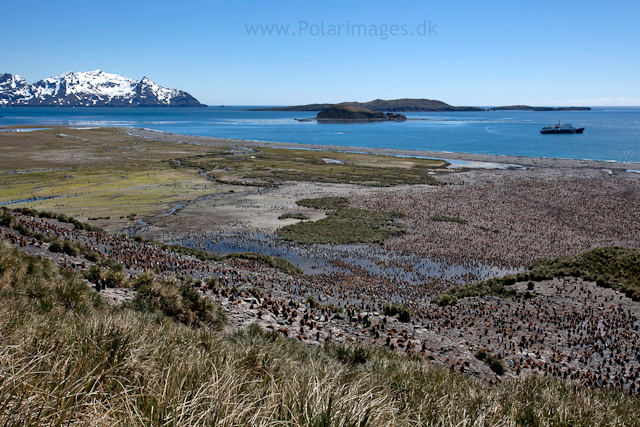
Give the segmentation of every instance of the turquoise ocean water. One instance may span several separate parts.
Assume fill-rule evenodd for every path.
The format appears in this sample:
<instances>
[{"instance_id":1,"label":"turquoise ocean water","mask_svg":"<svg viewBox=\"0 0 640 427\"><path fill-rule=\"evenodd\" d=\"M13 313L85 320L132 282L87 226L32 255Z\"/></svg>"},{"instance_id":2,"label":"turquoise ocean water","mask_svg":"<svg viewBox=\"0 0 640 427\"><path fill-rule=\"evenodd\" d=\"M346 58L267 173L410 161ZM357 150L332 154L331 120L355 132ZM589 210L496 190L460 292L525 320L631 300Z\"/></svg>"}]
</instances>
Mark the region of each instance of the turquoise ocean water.
<instances>
[{"instance_id":1,"label":"turquoise ocean water","mask_svg":"<svg viewBox=\"0 0 640 427\"><path fill-rule=\"evenodd\" d=\"M500 111L494 112L417 113L405 113L408 117L424 120L401 122L335 124L319 124L315 122L298 122L295 118L313 118L316 112L262 112L248 111L249 107L163 108L134 109L118 108L65 108L8 107L0 109L0 126L17 125L125 126L131 126L184 134L265 141L416 150L597 160L625 162L640 162L640 107L599 107L590 111L550 112ZM567 135L541 135L539 131L541 127L557 123L558 119L587 129L583 134Z\"/></svg>"}]
</instances>

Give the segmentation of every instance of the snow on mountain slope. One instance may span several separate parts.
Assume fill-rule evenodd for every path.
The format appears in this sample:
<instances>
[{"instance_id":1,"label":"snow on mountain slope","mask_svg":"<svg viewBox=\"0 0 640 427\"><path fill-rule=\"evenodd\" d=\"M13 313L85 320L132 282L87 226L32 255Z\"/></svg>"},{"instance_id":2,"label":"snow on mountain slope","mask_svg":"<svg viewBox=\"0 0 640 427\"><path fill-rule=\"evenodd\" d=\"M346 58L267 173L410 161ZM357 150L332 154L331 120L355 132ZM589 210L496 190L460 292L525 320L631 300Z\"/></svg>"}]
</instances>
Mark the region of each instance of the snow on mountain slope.
<instances>
[{"instance_id":1,"label":"snow on mountain slope","mask_svg":"<svg viewBox=\"0 0 640 427\"><path fill-rule=\"evenodd\" d=\"M27 82L22 76L15 74L10 74L6 73L0 75L0 94L14 91L28 85Z\"/></svg>"},{"instance_id":2,"label":"snow on mountain slope","mask_svg":"<svg viewBox=\"0 0 640 427\"><path fill-rule=\"evenodd\" d=\"M77 106L152 107L156 106L197 107L204 106L188 93L178 90L164 88L152 82L145 77L138 82L126 77L97 70L88 72L69 72L41 80L29 86L20 75L4 74L0 75L0 106Z\"/></svg>"},{"instance_id":3,"label":"snow on mountain slope","mask_svg":"<svg viewBox=\"0 0 640 427\"><path fill-rule=\"evenodd\" d=\"M13 102L17 99L21 99L29 95L29 88L26 80L22 76L15 74L0 74L0 107L6 103Z\"/></svg>"}]
</instances>

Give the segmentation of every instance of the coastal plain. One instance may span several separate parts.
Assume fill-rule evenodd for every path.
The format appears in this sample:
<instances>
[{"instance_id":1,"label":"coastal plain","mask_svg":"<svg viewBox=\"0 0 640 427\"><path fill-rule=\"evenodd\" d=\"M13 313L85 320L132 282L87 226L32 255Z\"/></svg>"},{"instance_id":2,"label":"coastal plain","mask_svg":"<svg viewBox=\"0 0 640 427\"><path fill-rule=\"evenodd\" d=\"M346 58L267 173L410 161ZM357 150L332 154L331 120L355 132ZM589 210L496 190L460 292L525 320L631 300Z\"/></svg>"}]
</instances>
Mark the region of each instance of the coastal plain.
<instances>
[{"instance_id":1,"label":"coastal plain","mask_svg":"<svg viewBox=\"0 0 640 427\"><path fill-rule=\"evenodd\" d=\"M0 201L7 208L26 208L69 215L107 232L71 230L58 221L16 212L2 232L14 246L70 269L85 271L94 265L77 254L51 253L47 244L15 232L25 228L90 247L123 265L126 279L108 295L114 305L133 298L126 284L150 270L160 277L172 274L193 279L201 293L225 308L228 333L258 324L313 348L331 343L357 343L415 355L431 363L496 385L535 376L564 378L591 389L612 389L634 394L640 389L640 302L619 289L617 279L601 272L577 270L549 277L517 276L539 259L573 256L613 245L640 251L640 173L640 165L590 161L317 146L206 138L131 128L91 128L54 127L22 132L0 132ZM392 232L342 245L313 244L314 233L331 218L335 234L347 237L381 213L387 214L375 228ZM507 292L462 297L450 304L436 304L437 296L466 284L503 276L514 277ZM300 264L300 272L285 271L257 257L231 255L223 261L210 253L226 246L228 251L257 247Z\"/></svg>"}]
</instances>

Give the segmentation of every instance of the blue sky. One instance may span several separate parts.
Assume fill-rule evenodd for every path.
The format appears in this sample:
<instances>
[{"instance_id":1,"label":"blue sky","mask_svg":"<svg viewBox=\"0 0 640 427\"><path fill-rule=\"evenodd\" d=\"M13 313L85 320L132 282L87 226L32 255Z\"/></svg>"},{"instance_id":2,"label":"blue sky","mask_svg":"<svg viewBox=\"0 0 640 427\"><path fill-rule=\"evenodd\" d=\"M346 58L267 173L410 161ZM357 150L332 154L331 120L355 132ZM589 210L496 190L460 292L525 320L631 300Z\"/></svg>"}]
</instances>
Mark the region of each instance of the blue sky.
<instances>
[{"instance_id":1,"label":"blue sky","mask_svg":"<svg viewBox=\"0 0 640 427\"><path fill-rule=\"evenodd\" d=\"M31 82L67 71L86 71L99 69L137 79L145 76L162 86L182 89L210 105L288 105L317 102L362 101L408 97L438 99L454 105L494 106L521 103L533 105L640 105L640 3L627 1L447 1L313 1L271 1L267 2L229 1L39 1L4 2L2 9L0 72L18 73ZM347 34L354 24L367 29L367 35ZM273 35L261 34L264 28L272 28ZM249 34L251 25L259 34Z\"/></svg>"}]
</instances>

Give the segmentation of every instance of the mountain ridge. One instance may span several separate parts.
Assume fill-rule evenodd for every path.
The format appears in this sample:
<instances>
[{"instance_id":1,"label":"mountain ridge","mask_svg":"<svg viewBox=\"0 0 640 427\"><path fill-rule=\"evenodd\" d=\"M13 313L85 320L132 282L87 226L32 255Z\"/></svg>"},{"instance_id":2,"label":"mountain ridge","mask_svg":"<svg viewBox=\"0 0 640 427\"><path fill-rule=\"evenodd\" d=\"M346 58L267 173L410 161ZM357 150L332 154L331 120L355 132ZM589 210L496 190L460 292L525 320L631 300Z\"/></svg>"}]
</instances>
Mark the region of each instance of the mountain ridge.
<instances>
[{"instance_id":1,"label":"mountain ridge","mask_svg":"<svg viewBox=\"0 0 640 427\"><path fill-rule=\"evenodd\" d=\"M40 106L63 107L207 107L191 95L183 91L175 89L168 89L158 85L145 77L138 81L116 74L106 73L100 70L85 72L67 72L40 80L30 85L21 75L8 73L0 74L0 106Z\"/></svg>"}]
</instances>

